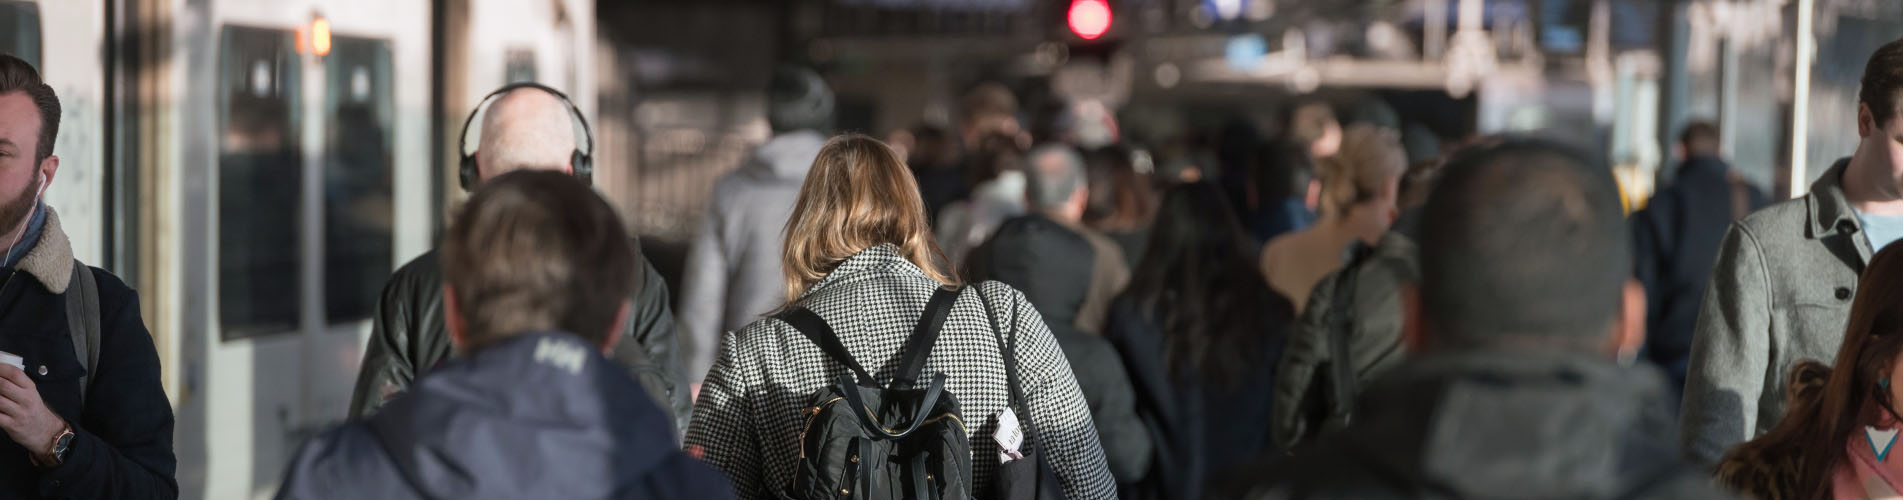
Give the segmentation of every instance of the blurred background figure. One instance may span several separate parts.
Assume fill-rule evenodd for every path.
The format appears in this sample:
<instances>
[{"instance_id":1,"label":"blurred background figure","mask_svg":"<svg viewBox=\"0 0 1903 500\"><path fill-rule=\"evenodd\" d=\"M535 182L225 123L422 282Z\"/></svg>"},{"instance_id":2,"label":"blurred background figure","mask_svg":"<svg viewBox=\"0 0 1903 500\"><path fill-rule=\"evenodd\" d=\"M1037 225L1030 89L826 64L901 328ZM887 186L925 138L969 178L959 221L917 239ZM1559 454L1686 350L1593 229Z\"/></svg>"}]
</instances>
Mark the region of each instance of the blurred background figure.
<instances>
[{"instance_id":1,"label":"blurred background figure","mask_svg":"<svg viewBox=\"0 0 1903 500\"><path fill-rule=\"evenodd\" d=\"M1314 161L1307 148L1283 140L1265 143L1255 152L1253 165L1255 206L1250 219L1249 232L1258 245L1263 245L1281 235L1305 229L1314 223L1315 214L1311 194L1319 192L1310 188L1314 185Z\"/></svg>"},{"instance_id":2,"label":"blurred background figure","mask_svg":"<svg viewBox=\"0 0 1903 500\"><path fill-rule=\"evenodd\" d=\"M1082 331L1094 334L1101 333L1110 302L1130 281L1130 271L1118 245L1106 237L1084 226L1082 221L1089 201L1089 187L1084 159L1068 145L1049 144L1031 150L1028 159L1026 200L1031 213L1006 221L1005 225L1025 221L1079 237L1090 247L1088 252L1071 254L1067 257L1089 264L1090 272L1074 283L1084 291L1078 310L1074 312L1075 326ZM998 266L1015 266L1019 258L1032 258L1026 252L1054 254L1054 250L1037 248L1037 243L1008 242L1003 249L994 247L995 236L969 256L966 267L974 278L982 278Z\"/></svg>"},{"instance_id":3,"label":"blurred background figure","mask_svg":"<svg viewBox=\"0 0 1903 500\"><path fill-rule=\"evenodd\" d=\"M1655 193L1646 207L1629 217L1634 247L1634 275L1647 289L1648 339L1644 357L1664 369L1676 390L1683 390L1698 308L1726 230L1733 223L1768 203L1768 197L1740 177L1720 155L1719 130L1710 122L1692 122L1679 135L1678 148L1683 154L1674 182Z\"/></svg>"},{"instance_id":4,"label":"blurred background figure","mask_svg":"<svg viewBox=\"0 0 1903 500\"><path fill-rule=\"evenodd\" d=\"M680 309L687 377L695 391L711 365L722 335L739 330L786 301L780 258L786 218L796 202L799 188L832 127L835 99L823 80L809 69L794 67L777 67L767 89L768 119L775 136L753 150L749 161L717 182L701 228L688 254Z\"/></svg>"},{"instance_id":5,"label":"blurred background figure","mask_svg":"<svg viewBox=\"0 0 1903 500\"><path fill-rule=\"evenodd\" d=\"M1017 138L1009 134L995 133L982 140L976 150L966 153L962 182L971 187L963 198L952 202L940 211L934 225L939 246L954 263L963 263L972 249L983 243L1002 222L1027 212L1026 158Z\"/></svg>"},{"instance_id":6,"label":"blurred background figure","mask_svg":"<svg viewBox=\"0 0 1903 500\"><path fill-rule=\"evenodd\" d=\"M1124 145L1112 145L1097 150L1088 157L1088 185L1089 199L1084 216L1084 224L1113 241L1119 246L1127 268L1134 268L1143 257L1156 204L1155 181L1151 173L1139 170L1134 160L1135 151Z\"/></svg>"},{"instance_id":7,"label":"blurred background figure","mask_svg":"<svg viewBox=\"0 0 1903 500\"><path fill-rule=\"evenodd\" d=\"M1260 268L1276 291L1292 302L1298 312L1304 308L1314 284L1343 265L1345 253L1356 245L1375 245L1398 216L1397 204L1400 179L1408 166L1397 135L1391 130L1362 125L1351 129L1340 142L1342 153L1324 158L1318 163L1318 178L1321 189L1320 217L1313 227L1278 237L1265 245L1261 253Z\"/></svg>"},{"instance_id":8,"label":"blurred background figure","mask_svg":"<svg viewBox=\"0 0 1903 500\"><path fill-rule=\"evenodd\" d=\"M1148 249L1125 292L1113 303L1104 336L1118 347L1139 394L1138 411L1153 430L1157 454L1143 483L1126 489L1138 498L1204 498L1211 480L1221 472L1277 450L1266 425L1272 414L1274 378L1293 311L1289 303L1274 293L1254 270L1254 250L1214 183L1192 183L1169 187L1162 196Z\"/></svg>"},{"instance_id":9,"label":"blurred background figure","mask_svg":"<svg viewBox=\"0 0 1903 500\"><path fill-rule=\"evenodd\" d=\"M1670 441L1671 421L1661 410L1670 393L1655 370L1629 367L1643 343L1644 298L1642 289L1625 274L1631 259L1617 188L1608 170L1577 152L1544 144L1514 142L1462 156L1449 167L1426 206L1420 243L1422 276L1419 289L1408 294L1408 345L1419 353L1381 377L1363 394L1355 421L1252 477L1240 478L1244 498L1390 497L1431 490L1453 499L1507 496L1583 498L1719 498L1704 471L1683 464Z\"/></svg>"}]
</instances>

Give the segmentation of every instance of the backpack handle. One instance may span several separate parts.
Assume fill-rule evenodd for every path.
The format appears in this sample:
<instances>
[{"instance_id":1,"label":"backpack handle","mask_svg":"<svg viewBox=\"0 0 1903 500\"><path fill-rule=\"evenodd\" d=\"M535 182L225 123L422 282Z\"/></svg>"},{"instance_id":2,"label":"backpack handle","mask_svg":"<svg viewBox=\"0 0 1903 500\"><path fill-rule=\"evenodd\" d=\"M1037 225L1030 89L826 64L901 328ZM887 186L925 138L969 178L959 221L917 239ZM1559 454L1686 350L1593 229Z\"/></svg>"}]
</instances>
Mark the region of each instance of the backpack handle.
<instances>
[{"instance_id":1,"label":"backpack handle","mask_svg":"<svg viewBox=\"0 0 1903 500\"><path fill-rule=\"evenodd\" d=\"M901 439L916 431L931 414L939 398L943 393L947 378L946 374L940 373L935 375L923 398L920 402L916 414L903 431L895 431L883 427L864 401L858 386L853 384L849 376L841 376L841 391L854 412L872 433L890 439Z\"/></svg>"}]
</instances>

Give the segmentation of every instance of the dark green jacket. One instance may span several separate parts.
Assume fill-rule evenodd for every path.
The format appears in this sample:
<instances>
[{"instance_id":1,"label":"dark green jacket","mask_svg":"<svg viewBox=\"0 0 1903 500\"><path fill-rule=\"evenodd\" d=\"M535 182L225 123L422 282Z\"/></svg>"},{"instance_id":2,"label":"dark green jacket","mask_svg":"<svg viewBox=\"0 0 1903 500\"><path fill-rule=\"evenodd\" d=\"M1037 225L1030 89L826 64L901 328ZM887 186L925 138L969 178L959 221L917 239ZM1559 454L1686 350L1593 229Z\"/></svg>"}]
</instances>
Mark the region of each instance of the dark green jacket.
<instances>
[{"instance_id":1,"label":"dark green jacket","mask_svg":"<svg viewBox=\"0 0 1903 500\"><path fill-rule=\"evenodd\" d=\"M442 317L442 270L437 252L433 250L398 268L384 288L377 307L362 366L355 388L350 411L352 417L370 416L385 402L408 388L417 378L451 356L453 351ZM613 358L625 365L665 410L669 410L677 430L684 429L692 411L688 393L679 382L682 378L668 288L654 267L643 257L630 319L623 329L629 340L618 343Z\"/></svg>"}]
</instances>

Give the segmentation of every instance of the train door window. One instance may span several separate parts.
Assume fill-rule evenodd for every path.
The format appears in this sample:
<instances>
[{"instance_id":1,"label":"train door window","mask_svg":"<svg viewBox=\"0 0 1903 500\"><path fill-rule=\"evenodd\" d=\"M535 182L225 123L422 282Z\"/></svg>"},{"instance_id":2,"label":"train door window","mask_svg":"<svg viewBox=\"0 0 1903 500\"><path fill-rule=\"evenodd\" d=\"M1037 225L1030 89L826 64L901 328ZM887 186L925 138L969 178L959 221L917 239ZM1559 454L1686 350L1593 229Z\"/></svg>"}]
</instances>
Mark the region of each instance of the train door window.
<instances>
[{"instance_id":1,"label":"train door window","mask_svg":"<svg viewBox=\"0 0 1903 500\"><path fill-rule=\"evenodd\" d=\"M325 167L323 175L325 314L328 322L337 323L369 318L380 289L392 269L394 208L392 195L394 115L391 48L388 41L338 36L333 39L332 51L325 60L327 83L325 93L327 120Z\"/></svg>"},{"instance_id":2,"label":"train door window","mask_svg":"<svg viewBox=\"0 0 1903 500\"><path fill-rule=\"evenodd\" d=\"M505 82L510 83L533 82L538 81L535 52L531 49L520 48L507 50L505 57Z\"/></svg>"},{"instance_id":3,"label":"train door window","mask_svg":"<svg viewBox=\"0 0 1903 500\"><path fill-rule=\"evenodd\" d=\"M294 32L286 30L225 26L221 34L218 81L220 144L217 174L218 225L217 250L219 320L224 340L295 332L299 321L302 284L299 262L303 168L301 138L300 61L294 50Z\"/></svg>"},{"instance_id":4,"label":"train door window","mask_svg":"<svg viewBox=\"0 0 1903 500\"><path fill-rule=\"evenodd\" d=\"M41 63L42 58L40 17L37 5L32 2L0 0L0 53L11 54L24 60L36 68L42 68Z\"/></svg>"}]
</instances>

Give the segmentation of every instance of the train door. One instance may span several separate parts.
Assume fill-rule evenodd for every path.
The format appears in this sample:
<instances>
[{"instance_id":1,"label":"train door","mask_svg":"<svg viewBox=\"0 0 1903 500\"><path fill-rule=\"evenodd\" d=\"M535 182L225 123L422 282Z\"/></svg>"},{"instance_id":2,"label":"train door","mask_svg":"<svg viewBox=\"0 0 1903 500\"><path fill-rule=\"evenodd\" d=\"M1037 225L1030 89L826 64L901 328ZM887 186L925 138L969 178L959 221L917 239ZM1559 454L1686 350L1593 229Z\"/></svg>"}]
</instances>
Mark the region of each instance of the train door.
<instances>
[{"instance_id":1,"label":"train door","mask_svg":"<svg viewBox=\"0 0 1903 500\"><path fill-rule=\"evenodd\" d=\"M429 245L428 154L429 19L427 2L356 1L229 1L211 9L199 35L181 34L214 56L202 61L187 57L182 72L213 77L187 80L180 127L183 160L174 189L181 207L177 243L183 255L178 285L191 297L180 306L180 329L203 338L184 341L187 391L197 395L180 414L203 419L198 423L181 421L179 440L204 440L203 463L181 463L181 475L202 474L203 498L245 498L267 493L277 485L287 460L308 438L344 420L378 293L395 266L424 251ZM213 131L204 138L191 137L190 130Z\"/></svg>"}]
</instances>

